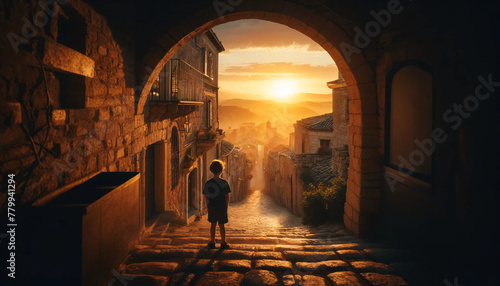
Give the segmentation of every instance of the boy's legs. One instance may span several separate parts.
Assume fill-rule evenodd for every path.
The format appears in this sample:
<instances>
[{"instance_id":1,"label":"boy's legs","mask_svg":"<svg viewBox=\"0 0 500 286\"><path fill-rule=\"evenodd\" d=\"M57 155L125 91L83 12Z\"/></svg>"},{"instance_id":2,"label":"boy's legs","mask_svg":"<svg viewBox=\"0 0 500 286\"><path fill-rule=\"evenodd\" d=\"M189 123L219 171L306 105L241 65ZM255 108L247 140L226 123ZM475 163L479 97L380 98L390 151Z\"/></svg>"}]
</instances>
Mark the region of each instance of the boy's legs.
<instances>
[{"instance_id":1,"label":"boy's legs","mask_svg":"<svg viewBox=\"0 0 500 286\"><path fill-rule=\"evenodd\" d=\"M226 240L225 242L225 228L224 224L219 223L220 232L221 238L221 244L225 244ZM215 229L214 232L215 234Z\"/></svg>"},{"instance_id":2,"label":"boy's legs","mask_svg":"<svg viewBox=\"0 0 500 286\"><path fill-rule=\"evenodd\" d=\"M209 241L215 243L215 234L217 222L213 223L211 223L210 235L210 239L212 239Z\"/></svg>"}]
</instances>

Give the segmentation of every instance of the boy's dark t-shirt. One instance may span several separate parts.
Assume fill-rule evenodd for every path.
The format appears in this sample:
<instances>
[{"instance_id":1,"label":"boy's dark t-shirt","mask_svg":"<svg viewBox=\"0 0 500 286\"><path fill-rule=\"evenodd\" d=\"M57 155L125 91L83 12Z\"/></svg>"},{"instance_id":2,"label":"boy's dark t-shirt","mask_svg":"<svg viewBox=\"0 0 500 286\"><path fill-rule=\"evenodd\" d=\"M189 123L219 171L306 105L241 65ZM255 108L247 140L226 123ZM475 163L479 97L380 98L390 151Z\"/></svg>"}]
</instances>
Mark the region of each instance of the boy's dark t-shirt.
<instances>
[{"instance_id":1,"label":"boy's dark t-shirt","mask_svg":"<svg viewBox=\"0 0 500 286\"><path fill-rule=\"evenodd\" d=\"M208 220L211 222L228 223L227 213L227 209L225 195L231 192L228 182L225 180L217 178L212 178L206 182L203 190L203 194L207 195L208 201Z\"/></svg>"}]
</instances>

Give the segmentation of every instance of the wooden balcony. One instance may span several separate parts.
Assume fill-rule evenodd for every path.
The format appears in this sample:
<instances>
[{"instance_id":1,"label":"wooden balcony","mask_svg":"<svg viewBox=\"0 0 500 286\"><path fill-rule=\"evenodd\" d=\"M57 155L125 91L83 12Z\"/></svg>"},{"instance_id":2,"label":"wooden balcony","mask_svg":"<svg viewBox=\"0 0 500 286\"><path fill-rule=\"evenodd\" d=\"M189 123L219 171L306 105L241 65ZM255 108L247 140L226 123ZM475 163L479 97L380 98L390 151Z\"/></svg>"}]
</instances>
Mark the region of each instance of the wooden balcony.
<instances>
[{"instance_id":1,"label":"wooden balcony","mask_svg":"<svg viewBox=\"0 0 500 286\"><path fill-rule=\"evenodd\" d=\"M183 116L187 115L197 110L197 106L201 106L205 103L201 102L181 101L176 102L172 101L151 101L149 105L149 121L160 121L166 119L174 119Z\"/></svg>"},{"instance_id":2,"label":"wooden balcony","mask_svg":"<svg viewBox=\"0 0 500 286\"><path fill-rule=\"evenodd\" d=\"M205 75L187 63L179 59L173 59L168 62L163 69L158 78L152 86L149 97L149 117L150 121L155 121L167 119L174 119L188 114L196 110L197 106L203 105L203 97L205 86Z\"/></svg>"},{"instance_id":3,"label":"wooden balcony","mask_svg":"<svg viewBox=\"0 0 500 286\"><path fill-rule=\"evenodd\" d=\"M198 148L202 148L203 150L207 150L213 148L217 144L222 141L222 140L225 136L225 134L222 129L218 129L214 132L209 130L201 130L197 131L196 136L196 145Z\"/></svg>"}]
</instances>

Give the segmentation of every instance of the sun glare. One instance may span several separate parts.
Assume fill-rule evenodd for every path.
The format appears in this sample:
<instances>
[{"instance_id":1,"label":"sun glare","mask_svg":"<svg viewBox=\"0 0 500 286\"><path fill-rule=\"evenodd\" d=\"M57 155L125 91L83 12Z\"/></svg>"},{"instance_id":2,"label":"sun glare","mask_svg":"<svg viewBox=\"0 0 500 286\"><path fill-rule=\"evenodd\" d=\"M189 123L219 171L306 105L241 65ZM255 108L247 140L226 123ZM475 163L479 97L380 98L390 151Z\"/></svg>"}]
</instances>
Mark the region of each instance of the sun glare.
<instances>
[{"instance_id":1,"label":"sun glare","mask_svg":"<svg viewBox=\"0 0 500 286\"><path fill-rule=\"evenodd\" d=\"M296 89L295 84L293 81L289 80L275 80L273 84L273 91L274 95L278 98L284 99L289 97L296 93Z\"/></svg>"}]
</instances>

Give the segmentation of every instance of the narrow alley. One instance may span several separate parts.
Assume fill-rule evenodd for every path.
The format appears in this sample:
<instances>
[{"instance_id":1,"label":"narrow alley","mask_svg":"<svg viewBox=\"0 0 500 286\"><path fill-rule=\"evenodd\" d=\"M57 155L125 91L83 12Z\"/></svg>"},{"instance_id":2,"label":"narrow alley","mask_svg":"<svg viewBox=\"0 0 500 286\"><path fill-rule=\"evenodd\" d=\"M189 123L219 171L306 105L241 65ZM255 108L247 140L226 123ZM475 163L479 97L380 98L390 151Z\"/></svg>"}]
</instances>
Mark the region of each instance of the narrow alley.
<instances>
[{"instance_id":1,"label":"narrow alley","mask_svg":"<svg viewBox=\"0 0 500 286\"><path fill-rule=\"evenodd\" d=\"M413 261L419 260L410 251L398 248L393 243L373 242L357 238L346 231L343 225L330 224L314 227L302 225L300 217L294 215L284 208L275 204L272 199L256 190L242 202L230 204L229 211L229 222L226 226L228 241L232 248L222 251L218 249L210 250L205 246L209 240L209 224L204 216L199 220L187 226L175 226L170 223L159 224L148 234L143 237L129 254L110 284L112 285L300 285L429 285L422 275L425 271L414 272L422 267ZM219 247L219 234L217 229L216 242Z\"/></svg>"}]
</instances>

